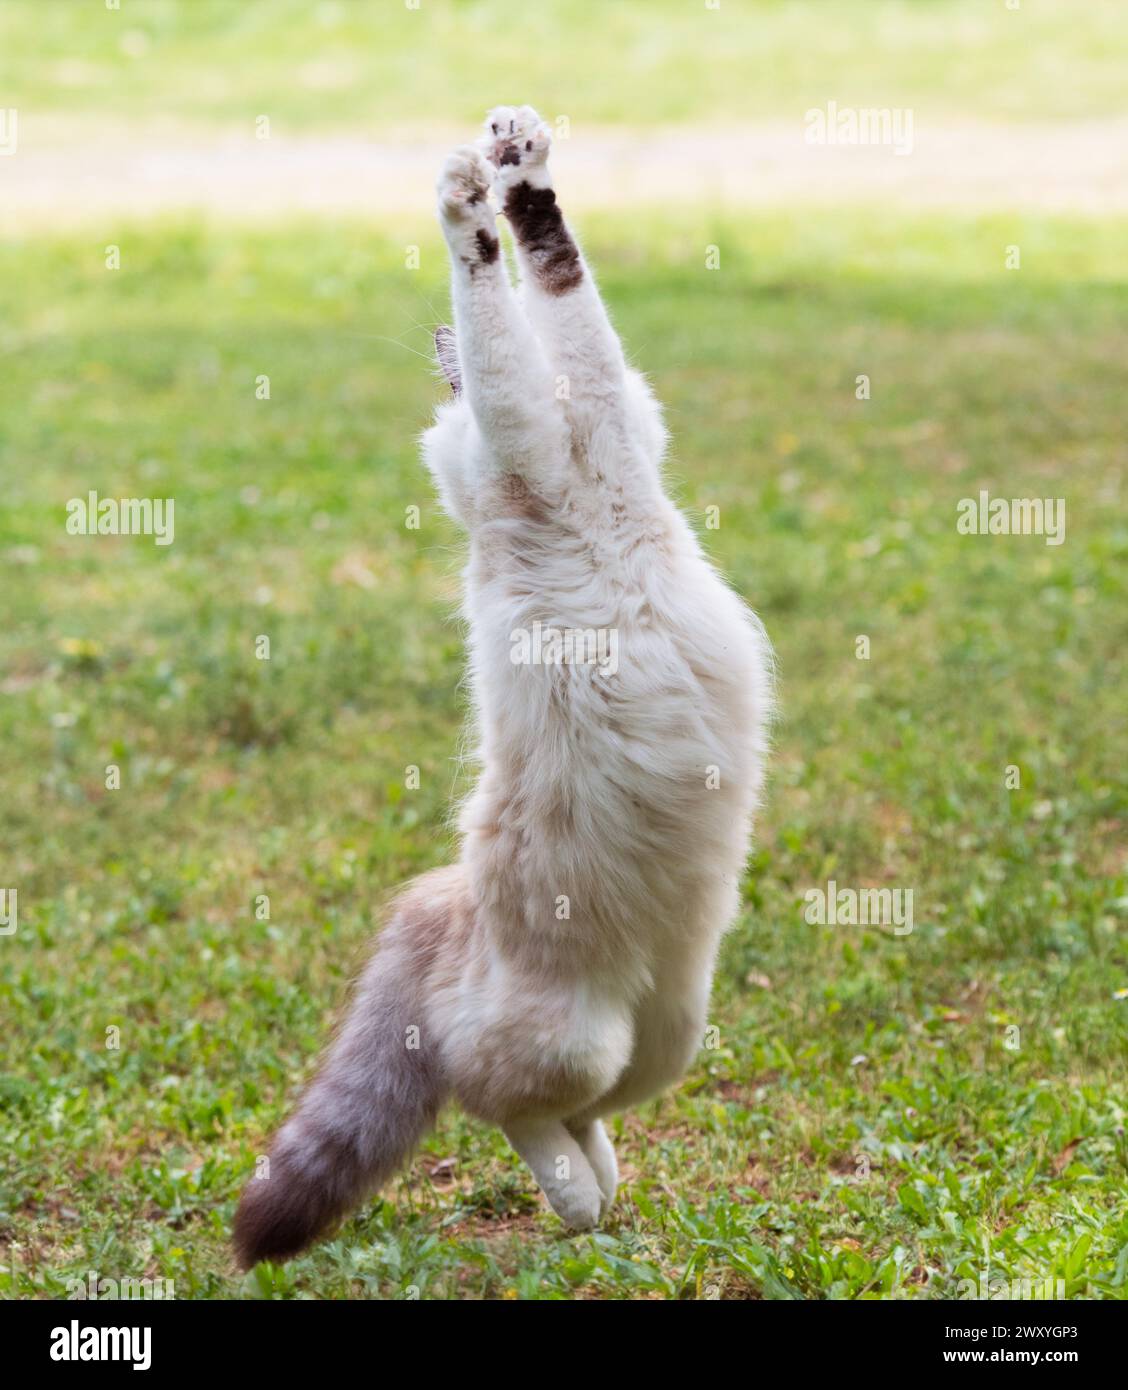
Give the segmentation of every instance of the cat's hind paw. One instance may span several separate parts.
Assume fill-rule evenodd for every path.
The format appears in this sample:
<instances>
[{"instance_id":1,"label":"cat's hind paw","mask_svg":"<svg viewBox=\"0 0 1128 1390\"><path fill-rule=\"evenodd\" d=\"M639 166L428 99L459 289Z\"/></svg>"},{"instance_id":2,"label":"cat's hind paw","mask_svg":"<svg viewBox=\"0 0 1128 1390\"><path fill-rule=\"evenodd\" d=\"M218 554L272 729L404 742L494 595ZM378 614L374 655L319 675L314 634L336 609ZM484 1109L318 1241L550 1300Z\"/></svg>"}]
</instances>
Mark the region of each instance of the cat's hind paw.
<instances>
[{"instance_id":1,"label":"cat's hind paw","mask_svg":"<svg viewBox=\"0 0 1128 1390\"><path fill-rule=\"evenodd\" d=\"M460 219L473 214L476 209L486 210L490 183L490 172L480 152L474 147L466 146L454 151L445 161L437 181L437 190L440 213L446 218Z\"/></svg>"},{"instance_id":2,"label":"cat's hind paw","mask_svg":"<svg viewBox=\"0 0 1128 1390\"><path fill-rule=\"evenodd\" d=\"M544 1190L552 1210L558 1215L569 1231L581 1232L593 1229L598 1226L603 1208L603 1203L600 1191L593 1181L578 1179L571 1182L555 1186L550 1190Z\"/></svg>"},{"instance_id":3,"label":"cat's hind paw","mask_svg":"<svg viewBox=\"0 0 1128 1390\"><path fill-rule=\"evenodd\" d=\"M496 170L496 181L504 185L517 181L527 181L536 184L548 184L546 161L553 141L549 127L531 106L518 107L498 106L486 116L484 135L478 140L478 149Z\"/></svg>"}]
</instances>

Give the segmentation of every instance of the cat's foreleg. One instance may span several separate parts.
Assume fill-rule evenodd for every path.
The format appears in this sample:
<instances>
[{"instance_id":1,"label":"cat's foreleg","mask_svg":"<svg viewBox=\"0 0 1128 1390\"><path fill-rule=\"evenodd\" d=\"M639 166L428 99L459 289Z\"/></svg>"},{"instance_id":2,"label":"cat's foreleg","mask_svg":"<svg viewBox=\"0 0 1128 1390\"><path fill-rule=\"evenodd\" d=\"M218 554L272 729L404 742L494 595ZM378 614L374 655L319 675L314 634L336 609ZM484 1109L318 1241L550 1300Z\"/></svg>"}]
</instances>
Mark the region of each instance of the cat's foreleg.
<instances>
[{"instance_id":1,"label":"cat's foreleg","mask_svg":"<svg viewBox=\"0 0 1128 1390\"><path fill-rule=\"evenodd\" d=\"M547 468L563 446L562 424L553 408L553 387L548 362L512 289L497 235L495 215L488 200L490 174L480 154L472 147L456 150L446 161L438 181L439 214L452 265L452 296L461 386L493 459L504 470L532 476Z\"/></svg>"},{"instance_id":2,"label":"cat's foreleg","mask_svg":"<svg viewBox=\"0 0 1128 1390\"><path fill-rule=\"evenodd\" d=\"M506 1122L505 1132L509 1142L531 1169L552 1208L568 1228L575 1230L586 1230L596 1226L604 1206L604 1195L589 1160L579 1142L561 1121L538 1118L526 1118Z\"/></svg>"},{"instance_id":3,"label":"cat's foreleg","mask_svg":"<svg viewBox=\"0 0 1128 1390\"><path fill-rule=\"evenodd\" d=\"M611 325L589 269L558 206L547 161L551 140L550 131L530 106L518 108L498 107L489 114L479 146L494 167L494 190L510 225L521 269L527 313L550 354L558 392L564 377L570 399L615 391L621 387L625 366L620 340Z\"/></svg>"}]
</instances>

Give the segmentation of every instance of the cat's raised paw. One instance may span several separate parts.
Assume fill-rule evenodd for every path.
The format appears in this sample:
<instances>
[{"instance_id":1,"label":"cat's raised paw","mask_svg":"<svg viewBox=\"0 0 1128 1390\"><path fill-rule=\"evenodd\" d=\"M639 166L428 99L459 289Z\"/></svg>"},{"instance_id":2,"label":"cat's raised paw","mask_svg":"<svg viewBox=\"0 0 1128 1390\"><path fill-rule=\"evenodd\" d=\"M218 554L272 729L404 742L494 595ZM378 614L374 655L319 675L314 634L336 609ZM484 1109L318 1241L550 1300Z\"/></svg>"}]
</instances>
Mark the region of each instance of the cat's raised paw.
<instances>
[{"instance_id":1,"label":"cat's raised paw","mask_svg":"<svg viewBox=\"0 0 1128 1390\"><path fill-rule=\"evenodd\" d=\"M502 176L510 176L518 170L523 179L532 171L544 167L552 141L550 129L531 106L518 107L500 106L490 111L486 118L484 134L478 142L478 148Z\"/></svg>"},{"instance_id":2,"label":"cat's raised paw","mask_svg":"<svg viewBox=\"0 0 1128 1390\"><path fill-rule=\"evenodd\" d=\"M444 163L437 182L437 189L440 211L444 216L458 218L472 214L479 207L485 208L490 187L490 172L480 152L474 147L466 146L454 151Z\"/></svg>"}]
</instances>

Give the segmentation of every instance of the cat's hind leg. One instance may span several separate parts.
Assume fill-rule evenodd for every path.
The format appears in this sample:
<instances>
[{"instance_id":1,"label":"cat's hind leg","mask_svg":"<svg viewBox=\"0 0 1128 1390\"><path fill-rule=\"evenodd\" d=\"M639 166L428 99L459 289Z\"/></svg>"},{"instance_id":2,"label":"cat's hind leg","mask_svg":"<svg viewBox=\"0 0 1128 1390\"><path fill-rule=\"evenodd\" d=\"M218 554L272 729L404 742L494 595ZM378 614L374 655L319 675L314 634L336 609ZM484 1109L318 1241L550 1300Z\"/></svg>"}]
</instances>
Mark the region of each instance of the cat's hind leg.
<instances>
[{"instance_id":1,"label":"cat's hind leg","mask_svg":"<svg viewBox=\"0 0 1128 1390\"><path fill-rule=\"evenodd\" d=\"M552 139L548 127L531 107L498 107L489 113L479 146L494 168L494 190L512 231L522 275L526 309L549 354L556 378L566 378L569 398L576 401L621 391L626 367L620 342L610 323L591 273L558 206L547 159Z\"/></svg>"},{"instance_id":2,"label":"cat's hind leg","mask_svg":"<svg viewBox=\"0 0 1128 1390\"><path fill-rule=\"evenodd\" d=\"M554 408L553 385L548 361L512 289L497 235L495 214L488 200L490 174L479 152L468 146L450 155L441 171L437 187L440 223L449 249L452 271L452 293L460 386L494 462L505 472L523 475L532 482L552 484L551 470L566 453L564 423Z\"/></svg>"},{"instance_id":3,"label":"cat's hind leg","mask_svg":"<svg viewBox=\"0 0 1128 1390\"><path fill-rule=\"evenodd\" d=\"M552 1208L570 1230L589 1230L597 1224L603 1209L603 1192L583 1147L560 1120L538 1118L509 1119L505 1125L505 1134L512 1146L531 1169Z\"/></svg>"},{"instance_id":4,"label":"cat's hind leg","mask_svg":"<svg viewBox=\"0 0 1128 1390\"><path fill-rule=\"evenodd\" d=\"M601 1194L600 1217L604 1216L613 1203L618 1185L618 1167L614 1148L600 1119L579 1122L567 1121L566 1127L583 1151L593 1171Z\"/></svg>"}]
</instances>

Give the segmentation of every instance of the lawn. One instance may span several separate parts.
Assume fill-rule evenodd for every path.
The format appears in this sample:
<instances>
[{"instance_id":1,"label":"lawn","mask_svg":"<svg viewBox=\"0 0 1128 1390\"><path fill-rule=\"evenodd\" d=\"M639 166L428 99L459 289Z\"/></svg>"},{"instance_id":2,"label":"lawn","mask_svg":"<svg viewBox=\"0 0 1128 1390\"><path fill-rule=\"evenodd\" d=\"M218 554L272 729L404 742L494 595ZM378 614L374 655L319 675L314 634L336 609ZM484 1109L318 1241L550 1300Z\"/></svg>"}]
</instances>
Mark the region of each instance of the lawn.
<instances>
[{"instance_id":1,"label":"lawn","mask_svg":"<svg viewBox=\"0 0 1128 1390\"><path fill-rule=\"evenodd\" d=\"M111 115L138 131L178 124L247 126L262 113L282 135L343 126L378 134L480 120L484 108L499 101L532 101L545 116L645 126L660 122L795 118L834 97L844 106L914 107L920 118L990 119L1021 122L1111 116L1123 112L1125 12L1118 0L1075 0L1026 0L1013 10L1002 0L614 0L546 0L518 7L506 0L209 0L122 0L115 11L99 0L6 0L0 12L0 102L21 109L28 138L47 139L48 116L76 121L93 140Z\"/></svg>"},{"instance_id":2,"label":"lawn","mask_svg":"<svg viewBox=\"0 0 1128 1390\"><path fill-rule=\"evenodd\" d=\"M236 1195L313 1058L390 889L451 854L450 797L465 784L458 533L440 516L414 445L442 388L429 363L430 327L447 313L444 262L424 208L415 226L302 223L249 231L191 222L117 230L122 269L107 271L100 233L0 243L1 569L6 620L0 633L0 886L18 888L19 932L1 938L0 1293L55 1298L86 1273L173 1278L177 1297L953 1298L963 1279L1063 1280L1068 1297L1128 1297L1127 1001L1124 684L1128 542L1122 498L1127 296L1121 221L942 214L913 219L858 209L585 220L585 238L618 327L669 408L672 485L722 569L762 615L779 657L781 706L768 799L716 984L709 1041L681 1089L616 1122L625 1185L603 1231L568 1239L501 1136L450 1112L404 1174L329 1241L283 1269L236 1274L226 1244ZM89 492L175 498L176 541L67 535L65 503ZM984 487L994 496L1064 497L1066 541L959 535L956 503ZM914 890L913 933L805 922L804 893L827 882ZM421 269L405 269L404 245L422 245ZM1004 269L1005 246L1018 243L1023 269Z\"/></svg>"}]
</instances>

